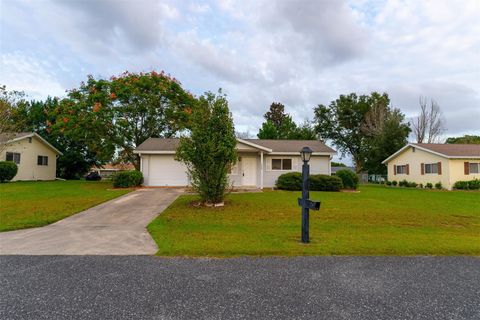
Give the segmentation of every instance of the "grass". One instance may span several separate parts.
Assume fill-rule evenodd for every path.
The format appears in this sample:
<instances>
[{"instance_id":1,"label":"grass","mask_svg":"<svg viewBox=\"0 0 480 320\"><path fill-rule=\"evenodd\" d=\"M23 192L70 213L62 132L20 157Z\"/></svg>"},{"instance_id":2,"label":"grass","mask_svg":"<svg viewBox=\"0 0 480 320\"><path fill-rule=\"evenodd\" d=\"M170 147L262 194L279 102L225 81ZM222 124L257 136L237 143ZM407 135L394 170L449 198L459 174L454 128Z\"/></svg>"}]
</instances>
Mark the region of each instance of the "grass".
<instances>
[{"instance_id":1,"label":"grass","mask_svg":"<svg viewBox=\"0 0 480 320\"><path fill-rule=\"evenodd\" d=\"M226 207L221 208L198 208L190 205L195 196L181 196L147 227L159 247L157 254L164 256L192 256L229 257L246 255L257 256L279 255L284 256L309 255L480 255L480 192L420 190L367 185L361 187L359 193L311 192L311 198L322 201L321 210L310 212L310 230L311 244L300 244L300 208L296 205L300 192L272 191L257 193L232 194L227 197Z\"/></svg>"},{"instance_id":2,"label":"grass","mask_svg":"<svg viewBox=\"0 0 480 320\"><path fill-rule=\"evenodd\" d=\"M46 181L44 182L13 182L0 184L0 231L4 231L11 230L43 226L57 221L98 204L132 191L123 189L111 190L112 186L110 182L66 181Z\"/></svg>"}]
</instances>

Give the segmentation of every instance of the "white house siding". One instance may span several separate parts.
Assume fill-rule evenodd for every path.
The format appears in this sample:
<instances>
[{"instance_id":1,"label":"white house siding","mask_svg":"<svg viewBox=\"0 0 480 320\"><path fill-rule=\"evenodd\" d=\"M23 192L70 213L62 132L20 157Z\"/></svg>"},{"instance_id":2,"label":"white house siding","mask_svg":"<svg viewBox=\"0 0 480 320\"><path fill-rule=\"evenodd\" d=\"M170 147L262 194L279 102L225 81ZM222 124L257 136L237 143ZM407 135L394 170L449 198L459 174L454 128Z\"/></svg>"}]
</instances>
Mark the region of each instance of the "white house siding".
<instances>
[{"instance_id":1,"label":"white house siding","mask_svg":"<svg viewBox=\"0 0 480 320\"><path fill-rule=\"evenodd\" d=\"M57 155L51 148L47 146L36 137L32 137L31 141L27 138L9 144L3 148L0 154L0 161L6 161L6 152L11 152L20 153L20 163L18 166L18 170L17 174L13 179L13 181L22 180L54 180L56 176L56 159ZM37 158L39 155L48 157L48 166L38 165L37 162Z\"/></svg>"},{"instance_id":2,"label":"white house siding","mask_svg":"<svg viewBox=\"0 0 480 320\"><path fill-rule=\"evenodd\" d=\"M152 154L148 155L144 154L141 157L141 170L144 175L144 186L185 186L189 184L186 166L182 163L175 160L173 155L160 155ZM302 165L300 156L286 155L276 155L272 156L264 153L263 170L263 187L270 188L274 187L279 176L285 173L294 171L301 172ZM247 152L251 150L244 149L238 152L239 160L229 177L232 184L237 187L243 186L243 158L252 157L256 159L256 187L261 188L261 160L259 152ZM330 174L330 156L326 155L324 156L312 156L310 162L310 170L311 174ZM271 160L274 158L288 158L292 159L292 170L271 170Z\"/></svg>"},{"instance_id":3,"label":"white house siding","mask_svg":"<svg viewBox=\"0 0 480 320\"><path fill-rule=\"evenodd\" d=\"M300 156L284 155L264 155L264 187L271 188L275 186L276 181L280 175L293 171L302 172L302 162ZM330 175L330 156L328 155L322 156L312 155L309 163L310 165L310 174L321 174ZM292 158L292 170L271 170L271 158ZM260 171L258 174L260 175Z\"/></svg>"}]
</instances>

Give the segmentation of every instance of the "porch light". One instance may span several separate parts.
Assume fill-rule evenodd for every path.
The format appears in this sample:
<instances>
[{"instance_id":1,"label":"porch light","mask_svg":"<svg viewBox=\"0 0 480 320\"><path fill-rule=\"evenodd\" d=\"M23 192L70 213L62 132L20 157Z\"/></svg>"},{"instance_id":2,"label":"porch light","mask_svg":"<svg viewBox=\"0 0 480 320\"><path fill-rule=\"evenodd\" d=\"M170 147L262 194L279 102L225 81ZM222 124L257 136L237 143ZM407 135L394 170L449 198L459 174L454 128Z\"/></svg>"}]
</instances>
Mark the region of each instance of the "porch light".
<instances>
[{"instance_id":1,"label":"porch light","mask_svg":"<svg viewBox=\"0 0 480 320\"><path fill-rule=\"evenodd\" d=\"M303 147L301 151L300 152L302 161L305 163L308 163L311 157L311 155L313 151L308 147Z\"/></svg>"}]
</instances>

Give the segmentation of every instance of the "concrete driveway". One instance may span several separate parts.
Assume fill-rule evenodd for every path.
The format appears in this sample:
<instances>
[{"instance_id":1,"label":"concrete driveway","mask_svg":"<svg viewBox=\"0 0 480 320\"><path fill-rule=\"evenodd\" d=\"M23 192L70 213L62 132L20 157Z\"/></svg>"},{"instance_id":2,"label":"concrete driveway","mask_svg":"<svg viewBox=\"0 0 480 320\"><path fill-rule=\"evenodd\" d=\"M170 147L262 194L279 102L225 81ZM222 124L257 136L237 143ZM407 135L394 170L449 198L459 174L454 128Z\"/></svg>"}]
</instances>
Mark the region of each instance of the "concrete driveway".
<instances>
[{"instance_id":1,"label":"concrete driveway","mask_svg":"<svg viewBox=\"0 0 480 320\"><path fill-rule=\"evenodd\" d=\"M146 229L147 224L173 202L184 190L178 189L140 189L64 219L53 224L44 227L6 232L0 233L0 254L19 255L147 255L154 254L157 250L157 246Z\"/></svg>"}]
</instances>

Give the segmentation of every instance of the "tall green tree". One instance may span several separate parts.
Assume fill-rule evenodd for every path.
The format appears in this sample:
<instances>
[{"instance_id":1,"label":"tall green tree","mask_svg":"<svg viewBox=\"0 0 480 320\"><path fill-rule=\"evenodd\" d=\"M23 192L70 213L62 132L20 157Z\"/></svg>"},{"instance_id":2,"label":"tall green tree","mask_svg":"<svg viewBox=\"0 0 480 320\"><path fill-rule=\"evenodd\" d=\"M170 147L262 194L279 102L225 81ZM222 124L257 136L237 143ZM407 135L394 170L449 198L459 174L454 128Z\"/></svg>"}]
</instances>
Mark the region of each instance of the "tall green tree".
<instances>
[{"instance_id":1,"label":"tall green tree","mask_svg":"<svg viewBox=\"0 0 480 320\"><path fill-rule=\"evenodd\" d=\"M87 124L89 130L99 131L104 138L108 137L107 141L100 141L105 145L101 146L110 152L112 148L117 151L121 161L133 163L139 170L139 156L133 153L136 147L150 137L170 137L187 128L189 116L192 112L195 98L182 87L179 81L163 72L159 73L153 71L148 73L134 73L126 72L117 77L112 77L108 79L96 79L89 76L87 82L81 84L80 88L70 91L69 98L73 100L78 112L85 116L85 121L91 120L92 125L99 121L106 123L104 127L95 129Z\"/></svg>"},{"instance_id":2,"label":"tall green tree","mask_svg":"<svg viewBox=\"0 0 480 320\"><path fill-rule=\"evenodd\" d=\"M78 122L76 116L73 112L67 113L65 109L71 110L72 102L67 99L62 99L49 97L44 101L30 101L17 108L16 116L23 121L22 131L32 131L38 133L50 143L63 153L57 160L57 176L67 179L78 179L88 172L91 167L100 165L110 160L113 155L113 149L110 153L106 153L94 143L90 143L77 134L75 130L77 127L84 128L83 124ZM73 130L68 129L68 124L72 125ZM102 139L102 137L98 136L94 139Z\"/></svg>"},{"instance_id":3,"label":"tall green tree","mask_svg":"<svg viewBox=\"0 0 480 320\"><path fill-rule=\"evenodd\" d=\"M319 136L324 139L331 140L342 153L352 155L357 171L368 170L373 173L382 173L386 170L380 164L386 157L406 144L410 130L407 123L404 123L404 115L397 109L391 107L388 94L374 92L369 95L358 95L354 93L347 95L342 95L328 106L320 105L314 109L315 114L316 130Z\"/></svg>"},{"instance_id":4,"label":"tall green tree","mask_svg":"<svg viewBox=\"0 0 480 320\"><path fill-rule=\"evenodd\" d=\"M446 143L449 144L480 144L480 136L472 135L465 135L461 137L450 137L446 139Z\"/></svg>"},{"instance_id":5,"label":"tall green tree","mask_svg":"<svg viewBox=\"0 0 480 320\"><path fill-rule=\"evenodd\" d=\"M283 104L275 102L273 102L270 107L269 111L264 114L265 121L262 125L257 136L260 139L285 139L292 140L296 139L301 140L314 140L317 138L313 127L307 121L298 127L291 117L292 116L285 112L285 108Z\"/></svg>"},{"instance_id":6,"label":"tall green tree","mask_svg":"<svg viewBox=\"0 0 480 320\"><path fill-rule=\"evenodd\" d=\"M232 117L228 107L228 102L225 96L219 91L218 95L208 92L199 98L197 106L193 111L190 126L190 135L181 137L180 144L177 150L176 155L177 159L185 163L187 167L192 186L199 194L203 202L208 203L218 203L222 201L229 185L228 172L231 167L237 161L235 131Z\"/></svg>"}]
</instances>

